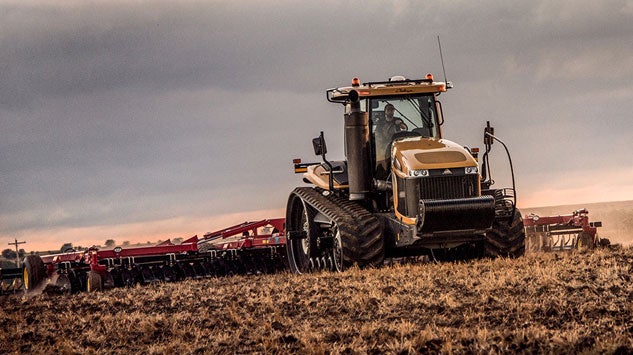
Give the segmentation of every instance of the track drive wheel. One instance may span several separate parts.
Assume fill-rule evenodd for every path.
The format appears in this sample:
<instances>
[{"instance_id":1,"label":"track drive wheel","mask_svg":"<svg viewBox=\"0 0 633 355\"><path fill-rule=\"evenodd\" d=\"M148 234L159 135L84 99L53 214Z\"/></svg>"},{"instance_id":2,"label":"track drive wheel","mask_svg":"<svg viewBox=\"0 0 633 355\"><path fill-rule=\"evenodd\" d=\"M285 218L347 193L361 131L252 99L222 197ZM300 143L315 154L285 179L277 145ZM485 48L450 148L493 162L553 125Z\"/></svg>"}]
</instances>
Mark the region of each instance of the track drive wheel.
<instances>
[{"instance_id":1,"label":"track drive wheel","mask_svg":"<svg viewBox=\"0 0 633 355\"><path fill-rule=\"evenodd\" d=\"M308 206L300 197L293 196L289 202L289 208L288 213L290 217L290 222L292 226L304 232L306 236L289 240L286 245L288 260L291 272L296 273L307 273L313 271L314 267L313 262L311 262L311 258L316 251L317 245L317 238L318 228L314 221L315 211Z\"/></svg>"},{"instance_id":2,"label":"track drive wheel","mask_svg":"<svg viewBox=\"0 0 633 355\"><path fill-rule=\"evenodd\" d=\"M44 264L40 256L36 255L28 255L23 262L23 280L24 288L27 293L33 291L46 277L46 269Z\"/></svg>"},{"instance_id":3,"label":"track drive wheel","mask_svg":"<svg viewBox=\"0 0 633 355\"><path fill-rule=\"evenodd\" d=\"M516 209L512 222L510 223L506 220L496 220L494 221L492 230L485 235L485 255L491 257L517 257L522 256L525 252L525 233L523 221L520 211Z\"/></svg>"},{"instance_id":4,"label":"track drive wheel","mask_svg":"<svg viewBox=\"0 0 633 355\"><path fill-rule=\"evenodd\" d=\"M102 280L101 275L97 272L92 270L87 273L86 284L86 291L90 293L91 292L96 292L101 290L102 288Z\"/></svg>"}]
</instances>

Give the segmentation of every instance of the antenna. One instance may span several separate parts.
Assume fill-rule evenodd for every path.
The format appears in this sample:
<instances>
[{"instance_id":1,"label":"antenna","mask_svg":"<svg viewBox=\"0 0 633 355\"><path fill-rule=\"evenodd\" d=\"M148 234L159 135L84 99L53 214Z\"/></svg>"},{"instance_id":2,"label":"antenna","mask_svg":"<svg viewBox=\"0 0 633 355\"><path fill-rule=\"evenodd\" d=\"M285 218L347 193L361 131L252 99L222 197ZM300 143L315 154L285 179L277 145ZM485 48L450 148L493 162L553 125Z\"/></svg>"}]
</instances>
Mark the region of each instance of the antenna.
<instances>
[{"instance_id":1,"label":"antenna","mask_svg":"<svg viewBox=\"0 0 633 355\"><path fill-rule=\"evenodd\" d=\"M447 81L446 73L444 63L441 44L440 37L439 34L437 37L438 41L438 45L440 54L443 72L444 77L444 81L447 89L452 88L453 88L453 85Z\"/></svg>"}]
</instances>

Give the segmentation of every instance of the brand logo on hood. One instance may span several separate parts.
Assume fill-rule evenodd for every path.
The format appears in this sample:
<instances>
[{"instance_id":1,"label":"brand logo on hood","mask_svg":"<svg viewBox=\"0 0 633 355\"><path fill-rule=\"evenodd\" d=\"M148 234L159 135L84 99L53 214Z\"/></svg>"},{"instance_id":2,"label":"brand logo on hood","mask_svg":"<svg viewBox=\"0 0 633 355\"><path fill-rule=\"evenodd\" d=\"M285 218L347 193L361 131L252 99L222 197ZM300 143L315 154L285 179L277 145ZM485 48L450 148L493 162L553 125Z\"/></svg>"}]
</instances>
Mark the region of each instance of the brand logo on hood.
<instances>
[{"instance_id":1,"label":"brand logo on hood","mask_svg":"<svg viewBox=\"0 0 633 355\"><path fill-rule=\"evenodd\" d=\"M449 169L445 169L442 174L444 175L451 174L452 174L451 170Z\"/></svg>"}]
</instances>

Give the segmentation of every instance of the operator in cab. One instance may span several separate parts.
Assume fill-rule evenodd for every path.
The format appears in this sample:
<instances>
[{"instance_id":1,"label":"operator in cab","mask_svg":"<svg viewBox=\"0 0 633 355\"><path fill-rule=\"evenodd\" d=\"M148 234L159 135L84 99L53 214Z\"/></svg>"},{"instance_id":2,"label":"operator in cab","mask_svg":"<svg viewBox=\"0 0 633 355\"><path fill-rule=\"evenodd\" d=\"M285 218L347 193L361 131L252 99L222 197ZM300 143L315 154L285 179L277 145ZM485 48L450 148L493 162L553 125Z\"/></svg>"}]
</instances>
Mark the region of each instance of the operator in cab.
<instances>
[{"instance_id":1,"label":"operator in cab","mask_svg":"<svg viewBox=\"0 0 633 355\"><path fill-rule=\"evenodd\" d=\"M378 175L384 175L389 169L386 163L386 154L390 154L386 150L395 133L408 130L407 126L401 118L394 116L395 112L394 104L389 103L384 106L384 119L380 119L376 122L374 131L377 163L377 167Z\"/></svg>"}]
</instances>

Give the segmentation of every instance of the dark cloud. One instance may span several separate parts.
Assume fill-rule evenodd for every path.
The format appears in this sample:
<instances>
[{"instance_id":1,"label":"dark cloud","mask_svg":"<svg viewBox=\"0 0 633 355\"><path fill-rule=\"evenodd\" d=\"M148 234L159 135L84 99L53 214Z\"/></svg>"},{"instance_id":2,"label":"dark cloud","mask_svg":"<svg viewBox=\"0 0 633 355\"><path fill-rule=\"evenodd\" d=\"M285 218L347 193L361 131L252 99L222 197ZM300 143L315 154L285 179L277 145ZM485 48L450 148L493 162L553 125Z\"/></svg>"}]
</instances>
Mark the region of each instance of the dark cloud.
<instances>
[{"instance_id":1,"label":"dark cloud","mask_svg":"<svg viewBox=\"0 0 633 355\"><path fill-rule=\"evenodd\" d=\"M436 35L441 35L448 77L457 87L442 97L447 119L444 129L447 137L470 146L481 146L482 125L489 119L512 149L520 184L530 189L541 179L591 167L609 169L632 160L626 152L632 138L633 60L630 43L633 8L628 1L588 2L469 2L431 3L414 1L370 2L263 2L234 1L206 3L63 3L32 2L0 4L0 233L18 233L29 228L66 227L135 222L185 215L204 215L283 207L287 192L300 181L291 172L291 158L312 159L309 138L325 130L332 157L342 157L341 109L324 101L324 88L346 85L353 76L376 81L397 74L420 78L428 71L442 77ZM499 151L500 180L508 180L503 154Z\"/></svg>"}]
</instances>

